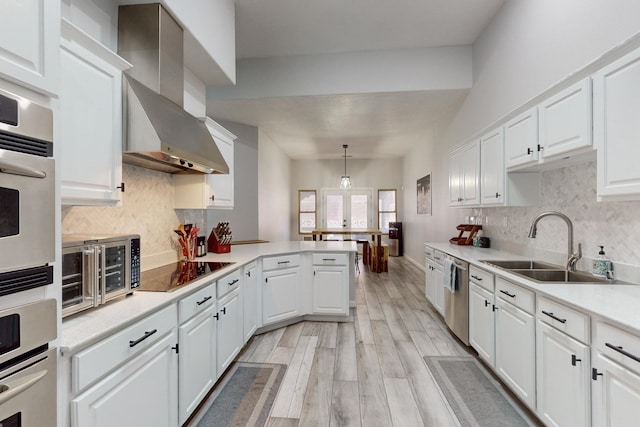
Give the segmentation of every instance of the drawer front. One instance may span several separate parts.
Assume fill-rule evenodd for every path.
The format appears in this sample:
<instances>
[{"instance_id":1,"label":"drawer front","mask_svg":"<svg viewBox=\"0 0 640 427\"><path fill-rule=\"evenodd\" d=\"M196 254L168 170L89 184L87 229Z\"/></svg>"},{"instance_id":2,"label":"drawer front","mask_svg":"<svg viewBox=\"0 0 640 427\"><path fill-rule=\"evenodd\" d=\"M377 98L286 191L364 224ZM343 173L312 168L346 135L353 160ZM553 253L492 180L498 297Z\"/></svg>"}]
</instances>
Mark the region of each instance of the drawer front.
<instances>
[{"instance_id":1,"label":"drawer front","mask_svg":"<svg viewBox=\"0 0 640 427\"><path fill-rule=\"evenodd\" d=\"M215 304L216 298L216 283L214 282L196 292L182 299L178 303L178 323L181 324L185 322L197 314L205 310Z\"/></svg>"},{"instance_id":2,"label":"drawer front","mask_svg":"<svg viewBox=\"0 0 640 427\"><path fill-rule=\"evenodd\" d=\"M535 310L535 293L498 277L495 280L495 295L503 300L508 302L530 314L534 314Z\"/></svg>"},{"instance_id":3,"label":"drawer front","mask_svg":"<svg viewBox=\"0 0 640 427\"><path fill-rule=\"evenodd\" d=\"M440 265L442 265L444 261L445 255L443 252L435 250L434 253L433 257L435 262Z\"/></svg>"},{"instance_id":4,"label":"drawer front","mask_svg":"<svg viewBox=\"0 0 640 427\"><path fill-rule=\"evenodd\" d=\"M176 326L177 316L177 308L175 303L114 334L95 345L73 356L71 361L72 365L72 390L75 394L133 356L139 353L162 338Z\"/></svg>"},{"instance_id":5,"label":"drawer front","mask_svg":"<svg viewBox=\"0 0 640 427\"><path fill-rule=\"evenodd\" d=\"M348 254L321 253L317 254L313 254L313 265L348 265Z\"/></svg>"},{"instance_id":6,"label":"drawer front","mask_svg":"<svg viewBox=\"0 0 640 427\"><path fill-rule=\"evenodd\" d=\"M539 297L538 301L537 318L548 324L574 338L584 343L589 344L590 340L590 317L585 314L568 307L564 305L544 297Z\"/></svg>"},{"instance_id":7,"label":"drawer front","mask_svg":"<svg viewBox=\"0 0 640 427\"><path fill-rule=\"evenodd\" d=\"M595 325L595 337L597 350L611 359L632 370L637 373L640 373L640 336L638 336L598 320Z\"/></svg>"},{"instance_id":8,"label":"drawer front","mask_svg":"<svg viewBox=\"0 0 640 427\"><path fill-rule=\"evenodd\" d=\"M218 299L232 291L240 287L241 279L241 272L239 268L231 273L217 280L217 297Z\"/></svg>"},{"instance_id":9,"label":"drawer front","mask_svg":"<svg viewBox=\"0 0 640 427\"><path fill-rule=\"evenodd\" d=\"M263 259L263 271L294 267L300 265L300 254L294 254L292 255L281 256L273 257L267 257Z\"/></svg>"},{"instance_id":10,"label":"drawer front","mask_svg":"<svg viewBox=\"0 0 640 427\"><path fill-rule=\"evenodd\" d=\"M435 251L432 247L426 246L425 247L425 256L429 258L433 259Z\"/></svg>"},{"instance_id":11,"label":"drawer front","mask_svg":"<svg viewBox=\"0 0 640 427\"><path fill-rule=\"evenodd\" d=\"M470 265L469 270L469 280L474 283L478 285L491 292L495 291L494 290L494 275L473 265Z\"/></svg>"}]
</instances>

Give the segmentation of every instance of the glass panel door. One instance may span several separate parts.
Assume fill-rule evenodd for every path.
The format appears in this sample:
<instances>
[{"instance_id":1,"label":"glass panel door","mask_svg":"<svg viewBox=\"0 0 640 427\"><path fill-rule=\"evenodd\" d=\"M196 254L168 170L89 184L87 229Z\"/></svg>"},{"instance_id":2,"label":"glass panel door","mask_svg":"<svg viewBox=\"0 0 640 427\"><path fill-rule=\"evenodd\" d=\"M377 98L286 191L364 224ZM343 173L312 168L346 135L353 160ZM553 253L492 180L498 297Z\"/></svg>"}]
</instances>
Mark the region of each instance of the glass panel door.
<instances>
[{"instance_id":1,"label":"glass panel door","mask_svg":"<svg viewBox=\"0 0 640 427\"><path fill-rule=\"evenodd\" d=\"M105 245L105 251L104 258L105 262L104 275L101 279L105 281L106 294L108 294L124 290L126 285L127 244L120 242ZM102 266L100 266L101 272L102 270Z\"/></svg>"},{"instance_id":2,"label":"glass panel door","mask_svg":"<svg viewBox=\"0 0 640 427\"><path fill-rule=\"evenodd\" d=\"M329 229L342 229L345 223L344 208L345 204L343 194L327 194L325 206L326 206L326 227Z\"/></svg>"},{"instance_id":3,"label":"glass panel door","mask_svg":"<svg viewBox=\"0 0 640 427\"><path fill-rule=\"evenodd\" d=\"M339 229L348 228L356 230L364 230L372 227L373 221L371 217L373 211L372 200L373 191L368 189L362 190L353 189L351 190L324 190L324 218L326 222L326 228L331 229Z\"/></svg>"},{"instance_id":4,"label":"glass panel door","mask_svg":"<svg viewBox=\"0 0 640 427\"><path fill-rule=\"evenodd\" d=\"M90 306L94 304L93 295L91 288L92 278L86 268L84 261L85 256L82 249L75 249L67 253L63 253L62 260L62 309L79 305L84 306L86 302Z\"/></svg>"}]
</instances>

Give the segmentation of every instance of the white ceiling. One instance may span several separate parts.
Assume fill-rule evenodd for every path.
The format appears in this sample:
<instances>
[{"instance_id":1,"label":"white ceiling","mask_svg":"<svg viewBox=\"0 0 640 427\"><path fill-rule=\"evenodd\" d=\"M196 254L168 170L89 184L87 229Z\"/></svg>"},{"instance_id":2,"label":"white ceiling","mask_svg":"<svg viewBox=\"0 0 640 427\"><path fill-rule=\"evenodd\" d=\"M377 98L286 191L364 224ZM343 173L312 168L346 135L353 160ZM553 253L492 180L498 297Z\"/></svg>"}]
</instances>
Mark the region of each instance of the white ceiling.
<instances>
[{"instance_id":1,"label":"white ceiling","mask_svg":"<svg viewBox=\"0 0 640 427\"><path fill-rule=\"evenodd\" d=\"M331 53L432 47L472 44L499 9L505 0L295 0L236 0L236 52L238 59L292 55L311 55ZM228 120L259 127L293 159L338 158L343 154L342 144L349 144L349 154L356 158L403 157L415 144L425 140L433 129L449 120L463 101L467 90L451 90L291 97L253 99L207 99L207 114L218 119Z\"/></svg>"}]
</instances>

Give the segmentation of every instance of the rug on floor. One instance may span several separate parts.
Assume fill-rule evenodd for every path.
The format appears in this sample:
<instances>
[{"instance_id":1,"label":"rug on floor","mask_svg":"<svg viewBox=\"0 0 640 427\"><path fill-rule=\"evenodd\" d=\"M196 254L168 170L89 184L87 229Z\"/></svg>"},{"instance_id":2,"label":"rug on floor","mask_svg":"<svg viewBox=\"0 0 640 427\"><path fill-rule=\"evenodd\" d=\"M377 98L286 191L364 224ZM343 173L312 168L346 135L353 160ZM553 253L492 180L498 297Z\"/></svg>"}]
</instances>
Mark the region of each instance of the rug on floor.
<instances>
[{"instance_id":1,"label":"rug on floor","mask_svg":"<svg viewBox=\"0 0 640 427\"><path fill-rule=\"evenodd\" d=\"M424 356L426 363L456 416L462 426L488 426L495 427L536 426L534 422L529 419L506 392L501 384L494 380L474 357L456 357Z\"/></svg>"},{"instance_id":2,"label":"rug on floor","mask_svg":"<svg viewBox=\"0 0 640 427\"><path fill-rule=\"evenodd\" d=\"M230 368L222 382L213 393L190 425L198 427L231 427L264 426L268 417L286 370L286 365L276 364L261 364L241 362L237 362Z\"/></svg>"}]
</instances>

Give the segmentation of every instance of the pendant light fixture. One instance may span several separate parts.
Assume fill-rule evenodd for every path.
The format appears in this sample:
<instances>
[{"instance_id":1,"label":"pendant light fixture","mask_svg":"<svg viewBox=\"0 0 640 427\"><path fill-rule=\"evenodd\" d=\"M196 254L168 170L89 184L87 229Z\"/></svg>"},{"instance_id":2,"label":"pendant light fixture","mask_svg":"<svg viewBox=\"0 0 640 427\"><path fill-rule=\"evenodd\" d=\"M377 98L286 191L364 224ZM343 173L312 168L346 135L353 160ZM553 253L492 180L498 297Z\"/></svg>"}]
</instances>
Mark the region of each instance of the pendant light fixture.
<instances>
[{"instance_id":1,"label":"pendant light fixture","mask_svg":"<svg viewBox=\"0 0 640 427\"><path fill-rule=\"evenodd\" d=\"M344 174L341 179L340 185L340 189L345 190L350 189L351 187L351 183L350 178L347 174L346 167L347 151L348 145L344 144L346 145L343 145L344 153L343 158L344 156Z\"/></svg>"}]
</instances>

